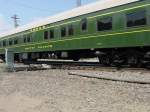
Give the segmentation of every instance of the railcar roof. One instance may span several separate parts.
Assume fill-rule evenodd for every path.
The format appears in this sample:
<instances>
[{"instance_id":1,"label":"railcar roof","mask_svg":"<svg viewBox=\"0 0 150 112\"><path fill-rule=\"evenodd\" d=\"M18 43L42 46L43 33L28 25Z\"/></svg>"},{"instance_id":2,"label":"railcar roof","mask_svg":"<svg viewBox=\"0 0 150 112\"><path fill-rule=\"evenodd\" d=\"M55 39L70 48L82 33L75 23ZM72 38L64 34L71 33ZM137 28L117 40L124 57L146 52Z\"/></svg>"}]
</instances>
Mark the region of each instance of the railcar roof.
<instances>
[{"instance_id":1,"label":"railcar roof","mask_svg":"<svg viewBox=\"0 0 150 112\"><path fill-rule=\"evenodd\" d=\"M0 37L2 37L10 35L24 31L37 27L52 23L60 21L74 17L90 13L106 9L111 8L113 7L122 5L138 1L141 1L139 0L100 0L94 3L92 3L88 5L86 5L79 7L73 9L56 15L43 19L40 20L23 26L17 28L5 33L0 34Z\"/></svg>"}]
</instances>

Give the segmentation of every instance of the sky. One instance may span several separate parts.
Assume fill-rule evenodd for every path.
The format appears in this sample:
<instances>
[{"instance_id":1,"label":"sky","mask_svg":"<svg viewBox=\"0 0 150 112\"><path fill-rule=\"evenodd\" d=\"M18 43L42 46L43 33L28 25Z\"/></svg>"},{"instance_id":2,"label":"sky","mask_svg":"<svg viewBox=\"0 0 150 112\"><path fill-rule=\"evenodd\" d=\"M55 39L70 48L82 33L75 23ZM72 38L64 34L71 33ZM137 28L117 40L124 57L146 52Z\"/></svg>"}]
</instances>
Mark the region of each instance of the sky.
<instances>
[{"instance_id":1,"label":"sky","mask_svg":"<svg viewBox=\"0 0 150 112\"><path fill-rule=\"evenodd\" d=\"M34 21L36 21L40 19L54 15L60 13L76 7L76 0L0 0L0 33L9 31L9 30L13 29L14 25L13 21L11 17L15 14L17 14L19 18L20 18L18 22L20 26L30 23ZM85 5L96 1L98 0L82 0L82 5Z\"/></svg>"}]
</instances>

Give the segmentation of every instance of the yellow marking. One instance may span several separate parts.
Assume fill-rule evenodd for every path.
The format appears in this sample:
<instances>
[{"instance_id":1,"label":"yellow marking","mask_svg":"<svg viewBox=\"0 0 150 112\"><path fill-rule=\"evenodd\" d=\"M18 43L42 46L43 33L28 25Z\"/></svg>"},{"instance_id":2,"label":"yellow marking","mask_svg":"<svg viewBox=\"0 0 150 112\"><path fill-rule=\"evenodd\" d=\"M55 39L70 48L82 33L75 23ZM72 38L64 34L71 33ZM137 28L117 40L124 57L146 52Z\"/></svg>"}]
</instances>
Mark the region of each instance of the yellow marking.
<instances>
[{"instance_id":1,"label":"yellow marking","mask_svg":"<svg viewBox=\"0 0 150 112\"><path fill-rule=\"evenodd\" d=\"M52 41L37 43L33 43L29 44L19 45L17 47L17 45L9 47L5 47L8 48L12 48L26 46L28 45L29 46L41 44L51 43L49 42L53 43L58 42L61 42L73 40L85 39L90 38L98 37L111 36L117 35L130 34L135 33L148 32L150 31L150 29L147 30L142 30L136 31L126 32L114 33L110 34L98 35L89 36L76 38L68 39L60 40ZM4 49L5 48L0 48L0 49ZM53 47L53 46L52 45L52 47Z\"/></svg>"},{"instance_id":2,"label":"yellow marking","mask_svg":"<svg viewBox=\"0 0 150 112\"><path fill-rule=\"evenodd\" d=\"M150 6L150 4L144 4L146 5L142 5L135 7L126 9L113 12L111 12L107 13L94 16L90 17L88 17L89 19L98 17L112 14L126 11L130 10L144 7L149 6Z\"/></svg>"},{"instance_id":3,"label":"yellow marking","mask_svg":"<svg viewBox=\"0 0 150 112\"><path fill-rule=\"evenodd\" d=\"M43 45L45 46L42 45L40 46L27 47L25 48L26 52L28 50L41 49L52 48L54 46L50 45Z\"/></svg>"},{"instance_id":4,"label":"yellow marking","mask_svg":"<svg viewBox=\"0 0 150 112\"><path fill-rule=\"evenodd\" d=\"M44 46L39 46L36 48L40 49L51 48L54 46L50 45L46 45Z\"/></svg>"},{"instance_id":5,"label":"yellow marking","mask_svg":"<svg viewBox=\"0 0 150 112\"><path fill-rule=\"evenodd\" d=\"M34 50L36 48L34 47L29 47L25 48L25 50Z\"/></svg>"},{"instance_id":6,"label":"yellow marking","mask_svg":"<svg viewBox=\"0 0 150 112\"><path fill-rule=\"evenodd\" d=\"M118 11L112 12L107 13L94 16L90 17L86 17L89 19L98 17L112 14L121 12L130 10L139 8L143 7L150 6L150 4L144 4L146 5L142 5L135 7L126 9ZM81 21L81 19L77 19L79 20L76 20L68 22L63 23L58 25L53 25L46 28L50 28L60 26L67 24L74 23L80 21ZM93 13L94 13L94 12L93 11Z\"/></svg>"},{"instance_id":7,"label":"yellow marking","mask_svg":"<svg viewBox=\"0 0 150 112\"><path fill-rule=\"evenodd\" d=\"M118 11L112 12L107 13L94 16L90 17L86 17L89 19L90 19L98 17L112 14L121 12L130 10L144 7L150 6L150 4L144 4L146 5L142 5L130 8ZM58 25L54 25L47 27L50 28L60 26L67 24L68 24L80 21L81 19L77 20L64 23ZM36 28L33 28L32 32L30 29L31 32L29 32L21 34L22 35L35 32L36 30ZM45 26L40 26L42 27L41 31L42 30L46 28ZM0 39L1 40L3 40L7 37L2 38L4 39ZM8 37L7 39L11 38L12 37ZM39 31L40 31L40 30L39 29ZM18 36L19 36L19 35L18 34Z\"/></svg>"}]
</instances>

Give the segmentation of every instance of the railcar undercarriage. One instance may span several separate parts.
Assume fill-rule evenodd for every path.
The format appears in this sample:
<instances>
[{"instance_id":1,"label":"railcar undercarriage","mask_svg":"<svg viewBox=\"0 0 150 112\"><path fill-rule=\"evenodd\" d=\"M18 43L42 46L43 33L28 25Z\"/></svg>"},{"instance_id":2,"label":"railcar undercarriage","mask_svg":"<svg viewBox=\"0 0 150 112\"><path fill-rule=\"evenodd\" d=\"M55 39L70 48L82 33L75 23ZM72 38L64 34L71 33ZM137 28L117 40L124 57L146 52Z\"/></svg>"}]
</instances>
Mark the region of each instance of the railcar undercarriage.
<instances>
[{"instance_id":1,"label":"railcar undercarriage","mask_svg":"<svg viewBox=\"0 0 150 112\"><path fill-rule=\"evenodd\" d=\"M106 66L114 66L119 67L123 66L134 67L146 67L150 66L150 48L148 47L139 47L135 48L116 48L106 49L84 50L63 51L51 52L43 52L27 53L15 54L14 57L15 61L19 62L30 61L37 61L37 59L70 59L74 61L79 61L80 58L91 58L98 57L99 61L100 64ZM5 60L5 56L4 55L0 55L0 58L3 60Z\"/></svg>"},{"instance_id":2,"label":"railcar undercarriage","mask_svg":"<svg viewBox=\"0 0 150 112\"><path fill-rule=\"evenodd\" d=\"M135 67L146 67L150 65L150 49L148 48L119 48L117 49L109 49L109 50L107 49L99 50L99 55L97 52L98 59L99 57L99 62L104 65L109 66L115 66L120 67L126 65L124 66Z\"/></svg>"}]
</instances>

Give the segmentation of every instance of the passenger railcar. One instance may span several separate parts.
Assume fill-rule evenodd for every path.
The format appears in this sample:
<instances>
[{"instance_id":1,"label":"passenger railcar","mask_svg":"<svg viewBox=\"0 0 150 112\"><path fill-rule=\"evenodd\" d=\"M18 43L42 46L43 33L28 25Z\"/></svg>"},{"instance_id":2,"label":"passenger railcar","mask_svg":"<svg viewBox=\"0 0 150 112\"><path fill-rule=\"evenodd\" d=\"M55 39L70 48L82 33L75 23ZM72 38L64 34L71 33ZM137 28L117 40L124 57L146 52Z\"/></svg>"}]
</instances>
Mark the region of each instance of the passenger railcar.
<instances>
[{"instance_id":1,"label":"passenger railcar","mask_svg":"<svg viewBox=\"0 0 150 112\"><path fill-rule=\"evenodd\" d=\"M117 64L118 65L124 64L138 66L149 63L150 59L150 0L102 0L97 2L77 8L71 10L36 22L23 26L6 33L0 35L0 55L3 60L6 47L14 51L16 60L35 60L39 58L61 58L72 59L76 61L81 58L98 57L101 64L110 65Z\"/></svg>"}]
</instances>

